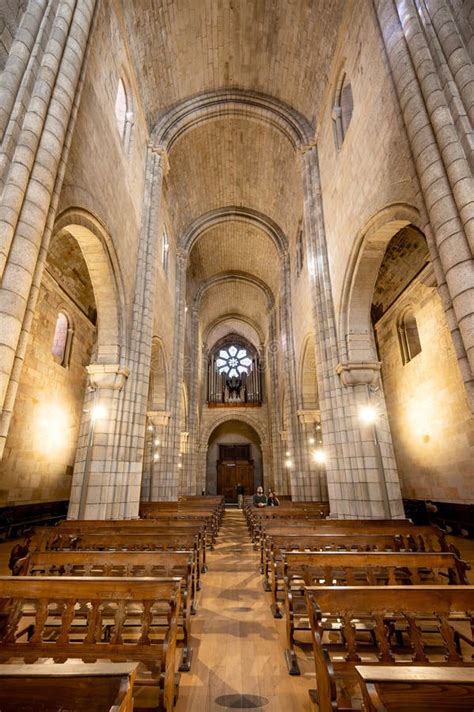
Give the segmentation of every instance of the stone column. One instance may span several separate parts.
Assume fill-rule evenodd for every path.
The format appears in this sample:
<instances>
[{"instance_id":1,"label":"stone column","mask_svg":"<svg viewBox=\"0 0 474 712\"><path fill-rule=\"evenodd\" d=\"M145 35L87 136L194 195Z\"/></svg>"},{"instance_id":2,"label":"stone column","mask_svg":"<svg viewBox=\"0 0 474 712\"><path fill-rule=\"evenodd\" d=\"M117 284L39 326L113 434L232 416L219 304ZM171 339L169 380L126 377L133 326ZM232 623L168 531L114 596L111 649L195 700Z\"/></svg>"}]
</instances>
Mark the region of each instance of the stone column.
<instances>
[{"instance_id":1,"label":"stone column","mask_svg":"<svg viewBox=\"0 0 474 712\"><path fill-rule=\"evenodd\" d=\"M439 287L445 306L462 374L472 406L474 402L474 271L472 256L474 245L474 193L471 168L453 119L453 105L449 106L442 88L438 66L431 53L421 19L413 0L373 0L388 58L430 223L433 230L435 247L434 261ZM463 54L455 51L448 56L454 71L457 66L463 75L471 77L466 109L472 110L472 65L468 68ZM450 28L441 22L442 16L433 11L432 18L438 17L441 42L447 47L448 37L443 37L443 31ZM447 8L445 2L427 3L432 10ZM455 72L460 83L468 89L469 85ZM452 308L454 319L448 314ZM443 275L440 280L439 267Z\"/></svg>"},{"instance_id":2,"label":"stone column","mask_svg":"<svg viewBox=\"0 0 474 712\"><path fill-rule=\"evenodd\" d=\"M206 351L203 354L199 341L199 310L196 305L192 307L191 316L191 350L190 373L190 385L189 404L188 427L189 436L188 441L188 450L186 459L184 476L185 484L183 494L201 494L202 481L198 482L197 453L200 397L200 383L203 373L202 367Z\"/></svg>"},{"instance_id":3,"label":"stone column","mask_svg":"<svg viewBox=\"0 0 474 712\"><path fill-rule=\"evenodd\" d=\"M159 498L159 492L155 491L154 485L156 480L164 450L163 447L166 442L166 436L170 413L166 411L147 411L147 424L145 439L145 447L141 488L141 501L153 501Z\"/></svg>"},{"instance_id":4,"label":"stone column","mask_svg":"<svg viewBox=\"0 0 474 712\"><path fill-rule=\"evenodd\" d=\"M297 416L297 383L295 365L295 355L291 317L292 312L290 278L290 264L289 255L285 253L282 257L281 276L281 295L280 306L282 312L283 364L288 412L288 440L287 444L290 455L285 458L285 465L289 470L289 476L292 499L296 501L315 500L314 487L308 472L305 468L303 453L302 431Z\"/></svg>"},{"instance_id":5,"label":"stone column","mask_svg":"<svg viewBox=\"0 0 474 712\"><path fill-rule=\"evenodd\" d=\"M272 307L269 317L269 343L266 350L265 373L269 375L265 380L265 386L268 390L265 394L269 412L273 471L272 473L273 485L278 494L286 495L291 494L288 490L288 482L283 464L283 454L280 435L282 418L281 409L281 377L278 371L278 345L276 329L276 318L275 307ZM268 473L264 473L264 477L268 477Z\"/></svg>"},{"instance_id":6,"label":"stone column","mask_svg":"<svg viewBox=\"0 0 474 712\"><path fill-rule=\"evenodd\" d=\"M184 468L179 468L180 461L179 454L180 450L182 425L180 415L181 390L184 374L184 359L185 325L186 318L185 305L187 255L179 249L176 256L175 301L175 309L172 368L173 376L170 387L169 400L169 407L170 417L164 455L154 481L153 488L159 499L172 501L176 501L185 483L181 481Z\"/></svg>"},{"instance_id":7,"label":"stone column","mask_svg":"<svg viewBox=\"0 0 474 712\"><path fill-rule=\"evenodd\" d=\"M163 173L167 165L166 153L150 145L148 149L144 197L136 263L134 293L127 354L131 373L125 384L121 383L118 396L119 403L109 409L105 407L106 415L101 419L103 440L101 449L93 449L89 456L91 460L90 470L94 477L90 477L77 456L69 513L69 518L133 518L138 517L145 442L147 404L151 363L154 306L155 302L157 257L160 234L160 207ZM103 367L98 364L88 368L95 380L91 380L91 385L101 391L109 387L99 380ZM87 419L89 431L95 424ZM96 488L93 494L86 491L92 487Z\"/></svg>"},{"instance_id":8,"label":"stone column","mask_svg":"<svg viewBox=\"0 0 474 712\"><path fill-rule=\"evenodd\" d=\"M0 201L0 338L0 457L6 440L55 217L69 149L80 99L87 60L88 46L96 0L65 0L46 4L30 2L0 81L0 136L2 140L0 151L0 177L2 189Z\"/></svg>"},{"instance_id":9,"label":"stone column","mask_svg":"<svg viewBox=\"0 0 474 712\"><path fill-rule=\"evenodd\" d=\"M68 519L105 519L113 516L113 503L117 496L116 488L120 483L114 470L114 435L121 416L123 387L129 375L129 370L117 364L92 364L87 367L88 377L88 388L85 398L71 491Z\"/></svg>"},{"instance_id":10,"label":"stone column","mask_svg":"<svg viewBox=\"0 0 474 712\"><path fill-rule=\"evenodd\" d=\"M313 498L316 501L327 501L327 485L325 471L325 465L323 462L319 463L314 460L313 453L317 450L322 450L323 446L320 437L321 433L320 422L320 414L319 410L302 409L297 411L298 420L300 425L302 448L302 456L304 463L304 470L312 484Z\"/></svg>"},{"instance_id":11,"label":"stone column","mask_svg":"<svg viewBox=\"0 0 474 712\"><path fill-rule=\"evenodd\" d=\"M317 148L313 145L303 150L304 206L305 237L307 245L308 265L313 301L312 308L315 334L316 368L320 398L321 425L327 461L326 465L328 493L332 516L338 518L372 518L404 516L399 483L388 428L380 423L387 423L383 402L377 402L378 423L376 431L372 425L364 425L359 418L361 408L369 404L368 380L379 388L378 363L375 369L368 363L364 370L357 364L340 364L322 204ZM383 438L377 433L383 427Z\"/></svg>"}]
</instances>

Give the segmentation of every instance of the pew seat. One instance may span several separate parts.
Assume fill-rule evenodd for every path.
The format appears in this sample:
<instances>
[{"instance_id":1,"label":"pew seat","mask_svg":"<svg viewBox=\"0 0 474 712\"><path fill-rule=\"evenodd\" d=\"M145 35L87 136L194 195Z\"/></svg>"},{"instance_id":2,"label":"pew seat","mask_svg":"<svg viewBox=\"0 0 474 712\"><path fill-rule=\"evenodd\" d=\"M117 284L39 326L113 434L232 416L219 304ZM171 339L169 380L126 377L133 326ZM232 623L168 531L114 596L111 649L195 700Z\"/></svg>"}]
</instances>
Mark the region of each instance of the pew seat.
<instances>
[{"instance_id":1,"label":"pew seat","mask_svg":"<svg viewBox=\"0 0 474 712\"><path fill-rule=\"evenodd\" d=\"M51 659L58 664L71 660L81 660L87 663L102 661L140 663L137 675L137 684L155 686L159 700L158 709L172 712L177 694L176 663L177 616L181 605L181 578L152 579L148 578L38 577L21 576L17 577L0 577L0 663L22 660L26 663L34 663L44 659Z\"/></svg>"},{"instance_id":2,"label":"pew seat","mask_svg":"<svg viewBox=\"0 0 474 712\"><path fill-rule=\"evenodd\" d=\"M361 683L365 707L368 712L471 712L474 708L474 667L420 666L355 666Z\"/></svg>"},{"instance_id":3,"label":"pew seat","mask_svg":"<svg viewBox=\"0 0 474 712\"><path fill-rule=\"evenodd\" d=\"M442 666L455 667L473 666L474 626L474 586L415 586L402 586L306 587L306 595L318 689L309 693L318 705L319 712L333 712L344 709L352 709L352 701L361 691L355 666L361 664L375 666L383 664Z\"/></svg>"},{"instance_id":4,"label":"pew seat","mask_svg":"<svg viewBox=\"0 0 474 712\"><path fill-rule=\"evenodd\" d=\"M82 712L86 709L90 712L133 712L133 688L137 667L137 663L104 663L84 664L80 663L62 664L47 663L43 664L18 665L14 664L0 665L0 711L5 712L32 712L37 709L43 712Z\"/></svg>"}]
</instances>

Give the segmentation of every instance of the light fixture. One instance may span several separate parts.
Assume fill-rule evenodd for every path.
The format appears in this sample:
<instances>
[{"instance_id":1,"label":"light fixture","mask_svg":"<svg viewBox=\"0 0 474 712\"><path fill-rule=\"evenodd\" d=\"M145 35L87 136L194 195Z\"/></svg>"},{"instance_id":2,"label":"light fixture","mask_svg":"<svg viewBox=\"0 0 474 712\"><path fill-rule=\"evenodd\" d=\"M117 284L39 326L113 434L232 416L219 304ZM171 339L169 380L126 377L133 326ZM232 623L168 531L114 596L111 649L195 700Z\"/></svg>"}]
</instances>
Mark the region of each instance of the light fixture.
<instances>
[{"instance_id":1,"label":"light fixture","mask_svg":"<svg viewBox=\"0 0 474 712\"><path fill-rule=\"evenodd\" d=\"M309 442L310 445L314 445L315 443L315 439L314 437L310 437L308 442Z\"/></svg>"},{"instance_id":2,"label":"light fixture","mask_svg":"<svg viewBox=\"0 0 474 712\"><path fill-rule=\"evenodd\" d=\"M285 462L285 467L289 469L291 469L293 465L293 464L291 459L287 459Z\"/></svg>"},{"instance_id":3,"label":"light fixture","mask_svg":"<svg viewBox=\"0 0 474 712\"><path fill-rule=\"evenodd\" d=\"M154 456L154 460L157 461L160 459L160 455L157 453L155 453Z\"/></svg>"},{"instance_id":4,"label":"light fixture","mask_svg":"<svg viewBox=\"0 0 474 712\"><path fill-rule=\"evenodd\" d=\"M100 419L102 419L106 417L107 413L107 411L105 407L99 403L96 403L92 408L91 413L91 417L94 422Z\"/></svg>"},{"instance_id":5,"label":"light fixture","mask_svg":"<svg viewBox=\"0 0 474 712\"><path fill-rule=\"evenodd\" d=\"M153 425L149 424L151 425L148 425L147 430L150 432L154 431L153 430Z\"/></svg>"},{"instance_id":6,"label":"light fixture","mask_svg":"<svg viewBox=\"0 0 474 712\"><path fill-rule=\"evenodd\" d=\"M359 412L359 419L366 424L370 424L374 423L377 419L377 411L373 406L367 405L360 407Z\"/></svg>"},{"instance_id":7,"label":"light fixture","mask_svg":"<svg viewBox=\"0 0 474 712\"><path fill-rule=\"evenodd\" d=\"M286 451L285 454L285 455L287 458L290 457L291 454L290 451Z\"/></svg>"},{"instance_id":8,"label":"light fixture","mask_svg":"<svg viewBox=\"0 0 474 712\"><path fill-rule=\"evenodd\" d=\"M158 440L157 438L154 442L155 446L159 446L160 444L159 438Z\"/></svg>"},{"instance_id":9,"label":"light fixture","mask_svg":"<svg viewBox=\"0 0 474 712\"><path fill-rule=\"evenodd\" d=\"M313 450L313 459L316 463L321 464L323 464L326 460L326 454L324 450L320 448Z\"/></svg>"},{"instance_id":10,"label":"light fixture","mask_svg":"<svg viewBox=\"0 0 474 712\"><path fill-rule=\"evenodd\" d=\"M180 461L178 464L178 468L181 469L182 468L182 464Z\"/></svg>"}]
</instances>

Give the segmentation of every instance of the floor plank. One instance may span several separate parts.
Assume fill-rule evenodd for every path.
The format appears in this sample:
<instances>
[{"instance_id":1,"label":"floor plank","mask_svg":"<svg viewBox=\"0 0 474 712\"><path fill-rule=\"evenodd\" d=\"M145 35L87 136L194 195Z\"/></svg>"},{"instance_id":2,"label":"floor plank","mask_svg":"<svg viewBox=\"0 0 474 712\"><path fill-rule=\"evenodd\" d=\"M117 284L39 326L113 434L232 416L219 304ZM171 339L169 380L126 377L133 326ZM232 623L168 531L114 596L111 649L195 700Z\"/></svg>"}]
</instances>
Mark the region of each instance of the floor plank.
<instances>
[{"instance_id":1,"label":"floor plank","mask_svg":"<svg viewBox=\"0 0 474 712\"><path fill-rule=\"evenodd\" d=\"M262 577L258 571L258 559L250 541L242 512L228 509L225 514L215 550L209 557L209 571L204 577L198 614L192 620L192 635L195 648L192 670L181 677L180 694L175 712L190 712L198 709L208 712L229 709L252 709L276 712L309 712L313 709L308 696L308 689L316 683L311 665L302 664L302 677L289 677L284 659L285 623L274 619L270 611L270 595L262 590Z\"/></svg>"}]
</instances>

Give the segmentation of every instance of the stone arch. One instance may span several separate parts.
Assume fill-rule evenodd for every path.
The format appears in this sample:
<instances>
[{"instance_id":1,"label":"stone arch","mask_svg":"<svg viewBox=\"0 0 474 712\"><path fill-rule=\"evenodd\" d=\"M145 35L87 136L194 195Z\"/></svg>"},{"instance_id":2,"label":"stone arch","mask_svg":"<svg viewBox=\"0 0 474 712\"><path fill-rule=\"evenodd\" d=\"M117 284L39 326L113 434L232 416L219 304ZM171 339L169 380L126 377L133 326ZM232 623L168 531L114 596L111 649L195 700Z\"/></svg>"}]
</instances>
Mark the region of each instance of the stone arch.
<instances>
[{"instance_id":1,"label":"stone arch","mask_svg":"<svg viewBox=\"0 0 474 712\"><path fill-rule=\"evenodd\" d=\"M316 371L315 340L313 334L308 334L303 343L301 354L299 376L299 397L300 405L303 410L319 410L319 398Z\"/></svg>"},{"instance_id":2,"label":"stone arch","mask_svg":"<svg viewBox=\"0 0 474 712\"><path fill-rule=\"evenodd\" d=\"M245 325L245 331L243 334L258 349L264 344L264 334L261 328L254 320L237 313L229 312L212 321L207 327L203 335L203 343L207 345L208 348L211 348L214 342L211 344L209 338L211 333L220 325L230 321L240 322ZM251 330L258 338L258 340L251 336L248 336Z\"/></svg>"},{"instance_id":3,"label":"stone arch","mask_svg":"<svg viewBox=\"0 0 474 712\"><path fill-rule=\"evenodd\" d=\"M268 438L261 424L253 417L244 412L240 412L236 415L235 411L228 410L230 411L217 417L210 423L206 427L202 432L200 440L201 445L201 449L206 450L210 438L214 430L220 425L228 421L242 421L252 428L257 434L260 440L262 447L267 445L268 441Z\"/></svg>"},{"instance_id":4,"label":"stone arch","mask_svg":"<svg viewBox=\"0 0 474 712\"><path fill-rule=\"evenodd\" d=\"M250 284L259 288L265 295L267 299L268 307L270 310L274 305L274 297L272 291L263 281L248 273L238 272L224 272L215 275L202 284L194 297L195 305L198 306L201 299L205 292L209 289L225 282L236 281L245 284Z\"/></svg>"},{"instance_id":5,"label":"stone arch","mask_svg":"<svg viewBox=\"0 0 474 712\"><path fill-rule=\"evenodd\" d=\"M160 115L152 134L152 142L162 146L169 152L176 141L185 133L201 123L229 116L235 117L242 116L249 120L260 122L283 134L295 149L310 142L313 132L310 124L305 117L284 103L263 93L235 89L214 91L202 93L188 98Z\"/></svg>"},{"instance_id":6,"label":"stone arch","mask_svg":"<svg viewBox=\"0 0 474 712\"><path fill-rule=\"evenodd\" d=\"M377 356L370 314L373 295L377 278L388 243L404 227L411 224L421 230L419 211L409 204L398 203L386 207L375 214L357 235L344 278L339 319L339 336L341 347L341 352L346 360L353 362L377 362Z\"/></svg>"},{"instance_id":7,"label":"stone arch","mask_svg":"<svg viewBox=\"0 0 474 712\"><path fill-rule=\"evenodd\" d=\"M56 220L53 237L60 237L64 232L75 238L83 254L89 273L94 292L98 318L97 352L96 359L97 364L122 363L124 359L125 329L124 289L120 269L111 238L104 225L89 212L79 208L70 208L63 212Z\"/></svg>"},{"instance_id":8,"label":"stone arch","mask_svg":"<svg viewBox=\"0 0 474 712\"><path fill-rule=\"evenodd\" d=\"M168 373L166 356L162 340L159 336L154 336L152 340L151 365L150 371L149 400L148 409L152 411L166 411L168 399Z\"/></svg>"},{"instance_id":9,"label":"stone arch","mask_svg":"<svg viewBox=\"0 0 474 712\"><path fill-rule=\"evenodd\" d=\"M238 222L249 223L262 231L270 238L277 250L280 256L287 254L288 242L286 236L278 225L271 218L264 214L252 209L239 206L226 206L208 212L200 216L190 224L183 234L181 241L181 247L188 255L197 240L210 229L220 224L231 221Z\"/></svg>"}]
</instances>

